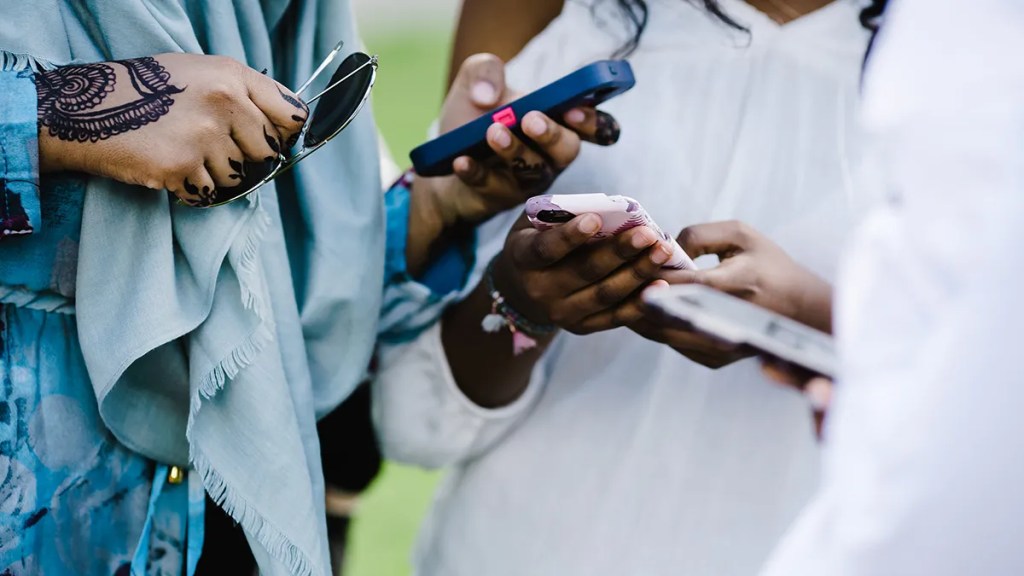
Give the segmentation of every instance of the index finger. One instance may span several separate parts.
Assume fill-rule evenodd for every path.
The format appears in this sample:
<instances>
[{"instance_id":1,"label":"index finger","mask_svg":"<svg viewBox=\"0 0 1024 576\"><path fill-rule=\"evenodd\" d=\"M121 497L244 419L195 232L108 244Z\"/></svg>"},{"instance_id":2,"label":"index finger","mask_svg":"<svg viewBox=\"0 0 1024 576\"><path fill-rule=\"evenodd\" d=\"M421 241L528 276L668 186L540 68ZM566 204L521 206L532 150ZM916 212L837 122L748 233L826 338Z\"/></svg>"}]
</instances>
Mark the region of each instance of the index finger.
<instances>
[{"instance_id":1,"label":"index finger","mask_svg":"<svg viewBox=\"0 0 1024 576\"><path fill-rule=\"evenodd\" d=\"M595 214L582 214L565 224L546 230L537 230L529 227L513 231L506 245L506 250L516 266L525 269L538 269L550 266L560 261L591 240L601 227L601 218Z\"/></svg>"},{"instance_id":2,"label":"index finger","mask_svg":"<svg viewBox=\"0 0 1024 576\"><path fill-rule=\"evenodd\" d=\"M289 89L274 80L251 69L247 69L246 80L249 98L280 131L286 142L301 130L309 114L308 106Z\"/></svg>"},{"instance_id":3,"label":"index finger","mask_svg":"<svg viewBox=\"0 0 1024 576\"><path fill-rule=\"evenodd\" d=\"M526 136L530 138L553 163L555 168L560 171L564 169L575 160L580 151L580 138L577 133L556 123L541 112L533 111L525 115L521 124L521 128Z\"/></svg>"},{"instance_id":4,"label":"index finger","mask_svg":"<svg viewBox=\"0 0 1024 576\"><path fill-rule=\"evenodd\" d=\"M725 258L745 248L747 244L746 240L749 236L746 225L736 221L699 224L687 227L679 235L677 239L684 251L693 258L708 254L715 254L721 258Z\"/></svg>"},{"instance_id":5,"label":"index finger","mask_svg":"<svg viewBox=\"0 0 1024 576\"><path fill-rule=\"evenodd\" d=\"M622 131L616 119L608 113L591 108L575 108L567 112L563 117L566 124L576 132L584 140L602 146L609 146L615 144L619 139Z\"/></svg>"}]
</instances>

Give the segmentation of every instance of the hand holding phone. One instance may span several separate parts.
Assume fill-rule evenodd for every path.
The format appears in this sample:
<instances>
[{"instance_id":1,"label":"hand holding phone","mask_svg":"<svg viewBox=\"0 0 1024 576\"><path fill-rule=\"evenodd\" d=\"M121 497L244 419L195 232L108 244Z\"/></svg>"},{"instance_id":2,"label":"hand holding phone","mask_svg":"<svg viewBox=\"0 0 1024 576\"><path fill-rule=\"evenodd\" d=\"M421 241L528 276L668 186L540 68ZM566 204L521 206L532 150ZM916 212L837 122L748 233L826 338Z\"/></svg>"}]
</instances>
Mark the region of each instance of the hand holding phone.
<instances>
[{"instance_id":1,"label":"hand holding phone","mask_svg":"<svg viewBox=\"0 0 1024 576\"><path fill-rule=\"evenodd\" d=\"M455 176L413 177L409 225L409 238L407 259L410 271L421 270L442 235L475 226L497 214L521 205L530 196L544 193L555 180L558 174L569 166L579 154L582 139L592 140L600 134L608 135L608 126L615 126L614 118L590 109L579 109L563 116L568 128L537 111L530 112L522 118L521 127L528 140L520 140L503 124L491 124L486 133L486 143L494 157L485 163L478 162L467 156L457 158L452 164ZM514 99L513 92L506 84L504 63L495 55L476 54L464 62L445 100L439 120L443 130L450 130L471 121L500 103Z\"/></svg>"},{"instance_id":2,"label":"hand holding phone","mask_svg":"<svg viewBox=\"0 0 1024 576\"><path fill-rule=\"evenodd\" d=\"M834 377L838 364L832 336L769 310L703 285L687 284L649 290L644 293L644 301L685 325L728 343L747 347L762 355L782 360L828 378Z\"/></svg>"},{"instance_id":3,"label":"hand holding phone","mask_svg":"<svg viewBox=\"0 0 1024 576\"><path fill-rule=\"evenodd\" d=\"M654 221L637 200L624 196L611 196L603 194L581 194L579 195L546 195L533 197L527 201L526 208L527 217L535 228L542 230L554 228L572 220L578 215L592 213L599 215L602 221L602 226L592 240L601 240L640 226L645 226L651 229L666 242L672 246L673 254L670 260L664 264L665 268L696 270L696 265L674 238L663 231Z\"/></svg>"},{"instance_id":4,"label":"hand holding phone","mask_svg":"<svg viewBox=\"0 0 1024 576\"><path fill-rule=\"evenodd\" d=\"M635 81L630 64L623 60L606 60L586 66L534 92L484 114L474 120L440 136L414 149L410 155L417 174L421 176L443 176L453 173L453 163L458 157L467 156L481 163L495 155L487 142L487 131L491 125L498 123L508 127L517 138L524 140L521 123L525 115L532 111L538 111L560 123L563 115L571 109L579 107L593 107L633 88Z\"/></svg>"},{"instance_id":5,"label":"hand holding phone","mask_svg":"<svg viewBox=\"0 0 1024 576\"><path fill-rule=\"evenodd\" d=\"M586 334L619 327L625 324L624 316L634 317L642 314L638 291L656 279L671 256L667 246L648 228L635 228L601 242L592 243L593 236L599 232L600 220L595 214L585 214L563 225L547 230L536 230L525 217L517 221L507 237L503 249L492 264L494 286L514 310L535 324L553 324L576 334Z\"/></svg>"}]
</instances>

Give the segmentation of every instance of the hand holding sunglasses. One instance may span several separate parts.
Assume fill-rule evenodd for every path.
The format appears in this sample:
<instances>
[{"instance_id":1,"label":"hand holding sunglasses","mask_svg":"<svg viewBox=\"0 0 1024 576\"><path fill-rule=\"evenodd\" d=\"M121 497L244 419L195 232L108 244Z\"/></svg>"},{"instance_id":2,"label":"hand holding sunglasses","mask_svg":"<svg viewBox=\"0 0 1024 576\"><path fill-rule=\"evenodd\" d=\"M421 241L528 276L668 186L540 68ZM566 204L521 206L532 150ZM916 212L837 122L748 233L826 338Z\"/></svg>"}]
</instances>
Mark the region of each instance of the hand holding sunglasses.
<instances>
[{"instance_id":1,"label":"hand holding sunglasses","mask_svg":"<svg viewBox=\"0 0 1024 576\"><path fill-rule=\"evenodd\" d=\"M244 162L276 158L287 140L302 130L309 112L286 87L233 59L221 56L169 53L126 60L75 64L35 74L38 102L40 161L42 172L69 171L80 172L159 190L168 190L187 204L212 204L216 188L237 186Z\"/></svg>"},{"instance_id":2,"label":"hand holding sunglasses","mask_svg":"<svg viewBox=\"0 0 1024 576\"><path fill-rule=\"evenodd\" d=\"M344 59L331 77L325 88L314 96L304 101L299 99L321 73L327 69L343 48L343 42L339 42L306 82L295 91L296 99L281 93L296 109L310 109L308 116L300 131L288 142L278 148L273 155L260 162L241 162L236 186L220 187L210 191L203 203L190 205L204 208L223 205L247 196L294 166L330 141L349 125L359 113L369 96L376 79L377 57L355 52ZM291 151L294 145L298 145L298 151Z\"/></svg>"}]
</instances>

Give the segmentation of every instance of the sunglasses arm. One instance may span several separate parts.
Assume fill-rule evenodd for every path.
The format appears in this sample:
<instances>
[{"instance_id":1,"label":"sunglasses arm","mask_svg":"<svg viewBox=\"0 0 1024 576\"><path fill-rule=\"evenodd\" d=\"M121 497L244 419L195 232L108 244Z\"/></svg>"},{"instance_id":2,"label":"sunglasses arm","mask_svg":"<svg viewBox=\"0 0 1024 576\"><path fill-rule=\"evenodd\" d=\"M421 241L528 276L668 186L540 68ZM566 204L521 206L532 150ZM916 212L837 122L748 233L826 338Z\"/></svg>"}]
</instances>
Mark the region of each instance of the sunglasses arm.
<instances>
[{"instance_id":1,"label":"sunglasses arm","mask_svg":"<svg viewBox=\"0 0 1024 576\"><path fill-rule=\"evenodd\" d=\"M301 96L330 63L331 63L344 47L344 41L340 41L321 63L313 73L295 92L296 96Z\"/></svg>"}]
</instances>

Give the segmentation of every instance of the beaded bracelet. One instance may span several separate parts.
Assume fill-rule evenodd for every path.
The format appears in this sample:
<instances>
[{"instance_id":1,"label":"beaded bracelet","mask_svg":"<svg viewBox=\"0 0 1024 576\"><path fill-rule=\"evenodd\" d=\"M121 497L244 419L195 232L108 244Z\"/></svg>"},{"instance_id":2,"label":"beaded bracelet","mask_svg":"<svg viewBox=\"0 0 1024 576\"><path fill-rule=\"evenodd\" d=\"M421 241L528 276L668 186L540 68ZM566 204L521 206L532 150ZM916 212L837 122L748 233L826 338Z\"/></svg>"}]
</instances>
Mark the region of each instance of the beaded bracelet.
<instances>
[{"instance_id":1,"label":"beaded bracelet","mask_svg":"<svg viewBox=\"0 0 1024 576\"><path fill-rule=\"evenodd\" d=\"M486 333L496 333L506 328L513 336L513 355L517 356L537 346L537 341L530 335L539 336L550 335L559 330L557 326L546 324L536 324L528 320L510 306L495 286L493 276L493 268L496 257L488 265L484 274L488 292L492 299L491 312L482 319L481 326Z\"/></svg>"}]
</instances>

